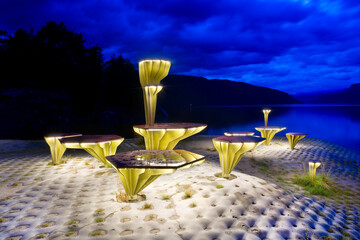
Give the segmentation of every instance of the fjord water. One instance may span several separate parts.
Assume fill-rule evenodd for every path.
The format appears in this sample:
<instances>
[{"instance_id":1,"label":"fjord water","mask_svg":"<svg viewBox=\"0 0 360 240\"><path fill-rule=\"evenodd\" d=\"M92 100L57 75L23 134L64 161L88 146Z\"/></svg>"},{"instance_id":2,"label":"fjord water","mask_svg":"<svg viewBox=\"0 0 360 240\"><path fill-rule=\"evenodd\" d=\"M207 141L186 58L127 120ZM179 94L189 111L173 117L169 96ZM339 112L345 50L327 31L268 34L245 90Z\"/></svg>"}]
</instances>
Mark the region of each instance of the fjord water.
<instances>
[{"instance_id":1,"label":"fjord water","mask_svg":"<svg viewBox=\"0 0 360 240\"><path fill-rule=\"evenodd\" d=\"M360 151L360 106L308 105L278 105L276 106L250 106L228 107L202 107L192 108L189 121L204 122L208 124L208 129L202 134L213 135L221 135L227 131L252 131L259 135L259 133L253 127L265 125L262 111L263 108L269 108L272 110L269 116L268 126L284 126L288 128L275 136L284 136L288 132L299 132L308 133L310 138L318 138L326 140L355 149Z\"/></svg>"}]
</instances>

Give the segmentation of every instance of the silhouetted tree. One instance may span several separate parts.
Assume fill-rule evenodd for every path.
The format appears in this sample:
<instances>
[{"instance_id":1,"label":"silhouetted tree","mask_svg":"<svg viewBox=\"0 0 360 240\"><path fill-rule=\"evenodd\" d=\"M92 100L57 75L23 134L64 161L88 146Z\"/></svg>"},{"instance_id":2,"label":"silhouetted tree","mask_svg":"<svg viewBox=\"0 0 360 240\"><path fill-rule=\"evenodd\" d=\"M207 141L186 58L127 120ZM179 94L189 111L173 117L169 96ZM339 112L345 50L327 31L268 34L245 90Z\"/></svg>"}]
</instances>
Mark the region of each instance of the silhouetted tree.
<instances>
[{"instance_id":1,"label":"silhouetted tree","mask_svg":"<svg viewBox=\"0 0 360 240\"><path fill-rule=\"evenodd\" d=\"M139 110L139 108L142 102L142 93L141 86L139 82L138 72L130 61L129 59L125 59L121 56L114 56L110 60L105 63L104 74L104 84L107 89L105 99L105 103L108 105L118 105L125 106L128 110L135 111Z\"/></svg>"}]
</instances>

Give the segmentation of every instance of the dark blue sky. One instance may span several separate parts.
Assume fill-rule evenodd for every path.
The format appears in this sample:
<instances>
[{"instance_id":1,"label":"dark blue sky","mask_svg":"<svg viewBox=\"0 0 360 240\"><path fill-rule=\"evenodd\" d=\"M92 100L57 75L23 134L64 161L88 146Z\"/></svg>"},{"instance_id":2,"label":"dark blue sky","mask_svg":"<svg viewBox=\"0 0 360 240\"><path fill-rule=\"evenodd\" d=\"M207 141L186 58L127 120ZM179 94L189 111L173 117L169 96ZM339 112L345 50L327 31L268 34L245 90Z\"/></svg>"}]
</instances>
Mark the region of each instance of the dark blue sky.
<instances>
[{"instance_id":1,"label":"dark blue sky","mask_svg":"<svg viewBox=\"0 0 360 240\"><path fill-rule=\"evenodd\" d=\"M77 32L81 32L89 45L100 44L107 59L114 53L123 55L137 65L138 61L145 58L163 58L171 60L172 66L169 73L202 76L208 78L229 79L277 89L293 94L300 93L330 91L340 90L360 81L360 0L219 0L215 1L201 0L175 0L163 1L133 0L0 0L0 28L11 33L20 28L28 29L32 26L36 31L49 20L63 21L67 27Z\"/></svg>"}]
</instances>

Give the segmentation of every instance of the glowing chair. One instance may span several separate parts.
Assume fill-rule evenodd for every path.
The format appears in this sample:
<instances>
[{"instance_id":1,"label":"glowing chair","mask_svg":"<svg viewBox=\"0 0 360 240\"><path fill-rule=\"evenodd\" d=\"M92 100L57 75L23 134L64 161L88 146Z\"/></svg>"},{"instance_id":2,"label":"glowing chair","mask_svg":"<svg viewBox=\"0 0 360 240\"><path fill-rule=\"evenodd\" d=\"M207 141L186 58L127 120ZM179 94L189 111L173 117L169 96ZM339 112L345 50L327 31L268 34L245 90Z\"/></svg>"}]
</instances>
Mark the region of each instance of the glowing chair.
<instances>
[{"instance_id":1,"label":"glowing chair","mask_svg":"<svg viewBox=\"0 0 360 240\"><path fill-rule=\"evenodd\" d=\"M316 169L322 164L319 162L311 162L310 160L309 165L309 175L312 181L314 181L316 176Z\"/></svg>"},{"instance_id":2,"label":"glowing chair","mask_svg":"<svg viewBox=\"0 0 360 240\"><path fill-rule=\"evenodd\" d=\"M133 126L134 131L140 135L144 137L145 145L147 150L172 150L176 146L178 142L193 135L198 133L207 127L207 124L187 123L159 123L161 124L147 125L141 125Z\"/></svg>"},{"instance_id":3,"label":"glowing chair","mask_svg":"<svg viewBox=\"0 0 360 240\"><path fill-rule=\"evenodd\" d=\"M106 160L106 156L113 155L116 153L117 148L124 140L124 138L116 135L84 135L76 137L60 139L61 144L66 148L73 149L83 149L93 156L99 160L104 163L105 167L112 167Z\"/></svg>"},{"instance_id":4,"label":"glowing chair","mask_svg":"<svg viewBox=\"0 0 360 240\"><path fill-rule=\"evenodd\" d=\"M49 145L52 159L53 164L56 165L61 163L61 159L63 155L66 150L66 147L65 147L61 144L59 140L65 138L80 136L82 136L82 134L72 133L61 133L63 134L49 135L45 136L44 138L47 144Z\"/></svg>"},{"instance_id":5,"label":"glowing chair","mask_svg":"<svg viewBox=\"0 0 360 240\"><path fill-rule=\"evenodd\" d=\"M145 60L139 62L139 73L140 83L142 87L143 91L144 101L145 114L146 124L150 125L154 124L155 120L156 109L157 101L157 94L162 90L162 86L159 85L161 80L167 76L171 65L170 61L160 60Z\"/></svg>"},{"instance_id":6,"label":"glowing chair","mask_svg":"<svg viewBox=\"0 0 360 240\"><path fill-rule=\"evenodd\" d=\"M286 129L286 127L274 127L276 126L269 127L263 126L265 127L255 127L255 129L261 133L261 137L266 138L265 142L264 143L265 145L269 145L270 141L272 140L276 133L277 133Z\"/></svg>"},{"instance_id":7,"label":"glowing chair","mask_svg":"<svg viewBox=\"0 0 360 240\"><path fill-rule=\"evenodd\" d=\"M245 153L253 149L260 144L266 140L263 138L251 136L244 136L240 137L234 136L224 136L218 137L213 139L213 143L215 147L219 154L220 163L222 171L222 177L229 178L231 172L238 163Z\"/></svg>"},{"instance_id":8,"label":"glowing chair","mask_svg":"<svg viewBox=\"0 0 360 240\"><path fill-rule=\"evenodd\" d=\"M265 127L267 127L268 121L268 116L271 111L270 109L263 109L262 112L263 110L264 117Z\"/></svg>"},{"instance_id":9,"label":"glowing chair","mask_svg":"<svg viewBox=\"0 0 360 240\"><path fill-rule=\"evenodd\" d=\"M201 163L206 160L204 156L183 150L140 150L138 151L134 151L122 153L107 157L108 162L115 168L122 184L125 190L126 194L128 200L136 200L139 192L163 174L168 174L172 173L178 169L182 169L187 168L193 165Z\"/></svg>"},{"instance_id":10,"label":"glowing chair","mask_svg":"<svg viewBox=\"0 0 360 240\"><path fill-rule=\"evenodd\" d=\"M293 150L298 142L300 140L306 137L308 134L303 133L291 132L292 133L287 133L286 136L288 140L289 144L291 150Z\"/></svg>"}]
</instances>

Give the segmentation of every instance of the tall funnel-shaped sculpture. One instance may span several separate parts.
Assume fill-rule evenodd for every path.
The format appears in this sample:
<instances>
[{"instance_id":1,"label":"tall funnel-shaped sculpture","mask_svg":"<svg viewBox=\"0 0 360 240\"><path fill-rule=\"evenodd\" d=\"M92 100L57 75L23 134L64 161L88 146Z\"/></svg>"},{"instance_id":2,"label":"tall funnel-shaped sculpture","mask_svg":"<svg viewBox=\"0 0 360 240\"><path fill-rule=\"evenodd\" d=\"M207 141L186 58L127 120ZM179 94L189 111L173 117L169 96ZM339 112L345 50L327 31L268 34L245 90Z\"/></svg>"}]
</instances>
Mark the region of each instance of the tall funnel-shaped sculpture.
<instances>
[{"instance_id":1,"label":"tall funnel-shaped sculpture","mask_svg":"<svg viewBox=\"0 0 360 240\"><path fill-rule=\"evenodd\" d=\"M139 62L139 72L140 82L143 90L144 102L145 113L146 125L153 125L155 121L156 108L157 102L157 94L162 90L162 86L160 85L160 81L167 76L171 65L170 61L162 60L144 60Z\"/></svg>"},{"instance_id":2,"label":"tall funnel-shaped sculpture","mask_svg":"<svg viewBox=\"0 0 360 240\"><path fill-rule=\"evenodd\" d=\"M264 109L262 110L264 115L264 119L265 125L263 126L267 127L268 120L268 116L271 111L270 109Z\"/></svg>"}]
</instances>

